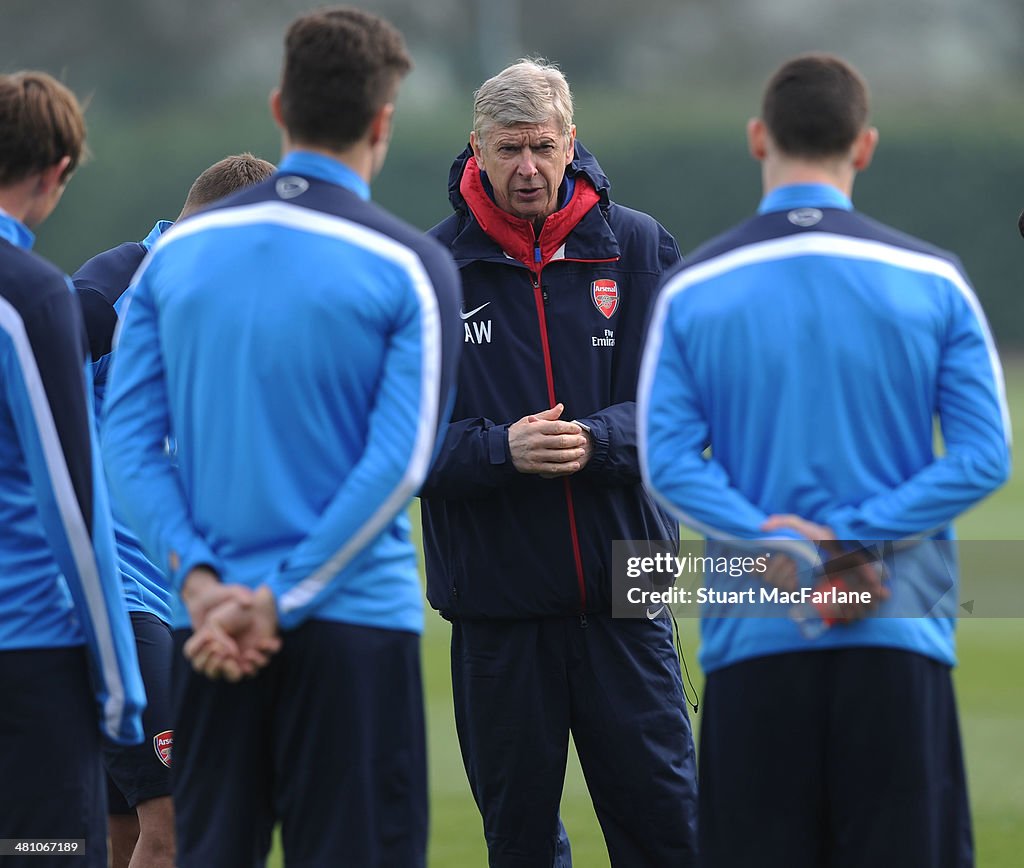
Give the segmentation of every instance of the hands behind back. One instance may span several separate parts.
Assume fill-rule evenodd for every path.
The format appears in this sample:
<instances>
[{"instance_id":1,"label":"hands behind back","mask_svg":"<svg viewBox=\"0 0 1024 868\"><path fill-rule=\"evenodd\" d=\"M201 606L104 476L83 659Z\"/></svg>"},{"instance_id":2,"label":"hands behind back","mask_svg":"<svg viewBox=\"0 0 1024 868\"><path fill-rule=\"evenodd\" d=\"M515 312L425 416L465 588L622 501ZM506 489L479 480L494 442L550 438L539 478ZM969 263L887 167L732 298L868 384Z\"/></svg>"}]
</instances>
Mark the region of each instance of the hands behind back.
<instances>
[{"instance_id":1,"label":"hands behind back","mask_svg":"<svg viewBox=\"0 0 1024 868\"><path fill-rule=\"evenodd\" d=\"M272 592L264 586L254 590L238 584L222 583L213 571L205 567L196 567L186 578L182 595L189 612L194 632L185 644L184 653L197 671L213 679L223 677L233 682L256 674L280 648L276 607Z\"/></svg>"},{"instance_id":2,"label":"hands behind back","mask_svg":"<svg viewBox=\"0 0 1024 868\"><path fill-rule=\"evenodd\" d=\"M845 623L853 622L868 616L883 601L890 597L891 592L883 583L883 570L881 564L868 553L849 552L840 545L832 529L794 515L771 515L760 529L768 532L783 529L793 530L818 545L823 558L824 573L815 586L818 590L833 586L839 589L870 593L870 603L857 603L835 604L835 611L827 614L836 622ZM783 590L792 591L797 589L798 566L789 556L776 555L771 560L763 579Z\"/></svg>"}]
</instances>

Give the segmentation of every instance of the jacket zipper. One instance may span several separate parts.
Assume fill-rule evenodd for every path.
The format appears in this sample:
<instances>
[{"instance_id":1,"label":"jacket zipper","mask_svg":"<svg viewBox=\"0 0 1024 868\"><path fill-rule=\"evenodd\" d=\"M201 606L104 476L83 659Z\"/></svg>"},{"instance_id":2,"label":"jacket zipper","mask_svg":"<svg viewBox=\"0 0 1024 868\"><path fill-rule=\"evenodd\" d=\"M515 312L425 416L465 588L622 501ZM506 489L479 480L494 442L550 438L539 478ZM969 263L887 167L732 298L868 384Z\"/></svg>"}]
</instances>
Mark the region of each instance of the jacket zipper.
<instances>
[{"instance_id":1,"label":"jacket zipper","mask_svg":"<svg viewBox=\"0 0 1024 868\"><path fill-rule=\"evenodd\" d=\"M535 301L537 311L549 402L552 407L557 403L554 386L553 371L547 329L545 307L548 302L547 292L542 288L540 276L542 270L539 244L535 244L534 253L534 263L537 270L530 269ZM572 547L576 570L580 600L581 626L586 626L585 614L587 597L572 490L570 481L567 476L563 481L568 514Z\"/></svg>"}]
</instances>

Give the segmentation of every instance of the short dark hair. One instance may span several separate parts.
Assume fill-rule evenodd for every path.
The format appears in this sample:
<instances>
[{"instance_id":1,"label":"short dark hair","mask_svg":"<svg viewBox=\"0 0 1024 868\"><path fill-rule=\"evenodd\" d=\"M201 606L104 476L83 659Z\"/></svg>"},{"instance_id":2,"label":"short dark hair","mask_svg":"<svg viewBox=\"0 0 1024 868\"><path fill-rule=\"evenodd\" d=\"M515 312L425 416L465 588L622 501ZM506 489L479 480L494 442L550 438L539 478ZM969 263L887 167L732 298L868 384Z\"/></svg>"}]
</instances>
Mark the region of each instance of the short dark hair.
<instances>
[{"instance_id":1,"label":"short dark hair","mask_svg":"<svg viewBox=\"0 0 1024 868\"><path fill-rule=\"evenodd\" d=\"M219 161L202 172L191 186L181 213L183 218L241 189L264 181L277 171L275 165L247 152L237 155L229 156Z\"/></svg>"},{"instance_id":2,"label":"short dark hair","mask_svg":"<svg viewBox=\"0 0 1024 868\"><path fill-rule=\"evenodd\" d=\"M340 7L320 10L301 16L290 25L285 40L285 60L280 91L282 119L290 138L297 143L342 150L358 141L365 133L374 114L395 97L399 81L413 66L402 36L388 21L356 9Z\"/></svg>"},{"instance_id":3,"label":"short dark hair","mask_svg":"<svg viewBox=\"0 0 1024 868\"><path fill-rule=\"evenodd\" d=\"M0 186L9 186L54 165L66 156L70 158L70 162L61 179L67 179L86 155L86 127L82 109L76 97L67 87L45 72L25 70L0 76Z\"/></svg>"},{"instance_id":4,"label":"short dark hair","mask_svg":"<svg viewBox=\"0 0 1024 868\"><path fill-rule=\"evenodd\" d=\"M835 55L819 53L797 56L783 64L772 76L765 88L762 104L762 118L774 142L784 154L795 157L818 158L837 156L847 152L867 123L869 104L868 88L864 78L853 66Z\"/></svg>"}]
</instances>

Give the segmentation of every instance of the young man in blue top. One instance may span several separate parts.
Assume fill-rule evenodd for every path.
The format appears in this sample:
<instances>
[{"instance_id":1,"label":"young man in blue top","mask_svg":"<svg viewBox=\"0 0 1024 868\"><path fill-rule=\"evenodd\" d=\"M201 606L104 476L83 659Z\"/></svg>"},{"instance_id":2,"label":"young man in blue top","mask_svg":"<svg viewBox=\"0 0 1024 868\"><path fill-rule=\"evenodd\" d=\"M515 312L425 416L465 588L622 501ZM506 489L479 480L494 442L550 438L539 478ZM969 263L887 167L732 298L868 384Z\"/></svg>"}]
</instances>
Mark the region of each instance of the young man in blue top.
<instances>
[{"instance_id":1,"label":"young man in blue top","mask_svg":"<svg viewBox=\"0 0 1024 868\"><path fill-rule=\"evenodd\" d=\"M85 337L80 309L65 275L31 252L32 232L52 211L85 150L85 123L75 95L48 74L28 71L0 77L0 698L0 839L63 838L84 839L84 846L20 859L9 853L3 864L107 866L100 732L122 744L136 743L142 738L140 715L145 699L118 574L106 490L94 440Z\"/></svg>"},{"instance_id":2,"label":"young man in blue top","mask_svg":"<svg viewBox=\"0 0 1024 868\"><path fill-rule=\"evenodd\" d=\"M819 558L811 541L887 542L885 587L875 566L856 570L877 594L812 639L783 608L760 617L703 618L702 660L707 676L700 756L699 858L705 866L881 866L962 868L973 864L973 849L955 702L951 682L956 585L940 543L952 539L951 521L1003 483L1008 476L1010 432L1000 364L981 307L955 257L854 212L850 199L855 175L870 164L878 132L867 124L868 94L860 74L836 56L808 54L785 63L766 85L761 116L747 127L751 153L762 163L764 195L758 214L702 248L666 281L653 315L639 387L640 451L645 480L661 502L711 541L753 540L791 566ZM933 452L933 422L940 423L945 452Z\"/></svg>"},{"instance_id":3,"label":"young man in blue top","mask_svg":"<svg viewBox=\"0 0 1024 868\"><path fill-rule=\"evenodd\" d=\"M275 822L280 819L285 860L298 865L425 865L427 819L424 724L419 662L422 597L405 508L427 474L439 429L447 422L460 336L458 274L443 247L369 202L369 183L385 162L398 84L411 66L402 37L389 23L355 9L327 9L301 16L287 31L282 84L270 99L273 116L285 133L280 173L171 229L157 242L130 292L106 397L103 443L111 485L127 522L182 596L195 632L186 647L194 668L176 663L172 676L175 729L173 780L178 866L250 866L265 859ZM172 464L163 445L170 436L177 447Z\"/></svg>"},{"instance_id":4,"label":"young man in blue top","mask_svg":"<svg viewBox=\"0 0 1024 868\"><path fill-rule=\"evenodd\" d=\"M107 745L104 751L107 779L111 868L127 868L131 865L153 868L170 868L174 863L174 837L170 769L173 734L170 694L172 651L172 614L183 611L173 598L164 573L148 560L137 539L123 523L113 503L114 529L125 597L135 636L141 672L147 695L147 707L143 717L144 738L142 744L131 746ZM91 354L96 417L100 417L112 359L113 334L127 298L125 291L141 262L163 232L175 224L160 219L142 242L128 242L90 258L72 277L81 303ZM234 192L267 179L276 171L274 165L247 153L224 158L202 172L192 184L178 219L182 220Z\"/></svg>"}]
</instances>

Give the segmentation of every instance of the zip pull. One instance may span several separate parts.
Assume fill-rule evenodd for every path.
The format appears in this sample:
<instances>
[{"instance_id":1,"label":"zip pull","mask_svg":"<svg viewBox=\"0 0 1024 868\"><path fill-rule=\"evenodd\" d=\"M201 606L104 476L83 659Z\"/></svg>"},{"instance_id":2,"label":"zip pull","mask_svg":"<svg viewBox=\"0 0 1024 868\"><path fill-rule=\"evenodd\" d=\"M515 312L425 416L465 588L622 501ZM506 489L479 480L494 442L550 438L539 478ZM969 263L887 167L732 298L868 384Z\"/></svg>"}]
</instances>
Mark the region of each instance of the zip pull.
<instances>
[{"instance_id":1,"label":"zip pull","mask_svg":"<svg viewBox=\"0 0 1024 868\"><path fill-rule=\"evenodd\" d=\"M579 627L585 629L588 625L588 621L586 613L581 613L579 617Z\"/></svg>"},{"instance_id":2,"label":"zip pull","mask_svg":"<svg viewBox=\"0 0 1024 868\"><path fill-rule=\"evenodd\" d=\"M534 250L534 263L538 266L536 271L531 270L531 274L534 288L538 288L540 285L540 273L541 269L540 265L541 261L541 251L539 241L535 241ZM543 293L543 297L545 304L547 301L547 296L546 291Z\"/></svg>"},{"instance_id":3,"label":"zip pull","mask_svg":"<svg viewBox=\"0 0 1024 868\"><path fill-rule=\"evenodd\" d=\"M549 302L549 297L546 289L541 287L539 273L533 272L531 270L531 281L534 289L541 288L541 296L543 304L547 306Z\"/></svg>"}]
</instances>

